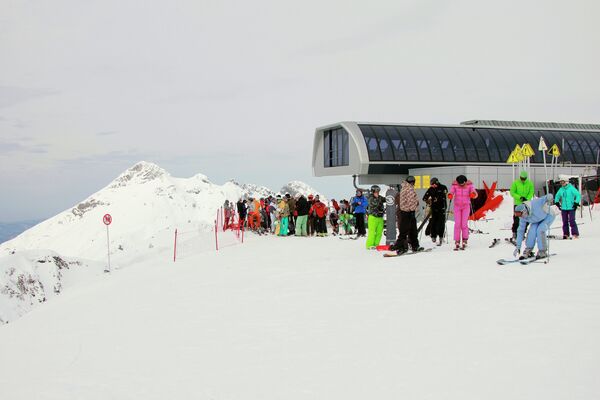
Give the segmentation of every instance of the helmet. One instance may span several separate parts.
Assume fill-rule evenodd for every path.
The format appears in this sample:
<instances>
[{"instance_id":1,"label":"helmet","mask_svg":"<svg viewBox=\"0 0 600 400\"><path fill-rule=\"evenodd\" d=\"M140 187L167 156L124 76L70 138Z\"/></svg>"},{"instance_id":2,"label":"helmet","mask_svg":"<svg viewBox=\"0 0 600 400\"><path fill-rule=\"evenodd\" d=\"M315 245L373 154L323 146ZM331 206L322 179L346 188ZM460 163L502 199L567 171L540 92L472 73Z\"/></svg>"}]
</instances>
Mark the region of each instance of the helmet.
<instances>
[{"instance_id":1,"label":"helmet","mask_svg":"<svg viewBox=\"0 0 600 400\"><path fill-rule=\"evenodd\" d=\"M515 212L519 212L523 214L522 215L526 217L528 216L530 211L529 206L525 203L523 203L515 207Z\"/></svg>"},{"instance_id":2,"label":"helmet","mask_svg":"<svg viewBox=\"0 0 600 400\"><path fill-rule=\"evenodd\" d=\"M370 192L380 192L380 187L377 185L372 185L370 190L372 191Z\"/></svg>"},{"instance_id":3,"label":"helmet","mask_svg":"<svg viewBox=\"0 0 600 400\"><path fill-rule=\"evenodd\" d=\"M406 182L410 183L411 183L411 184L416 182L414 181L416 181L414 176L410 175L406 178Z\"/></svg>"},{"instance_id":4,"label":"helmet","mask_svg":"<svg viewBox=\"0 0 600 400\"><path fill-rule=\"evenodd\" d=\"M463 184L467 182L467 180L466 176L462 175L458 175L460 176L457 176L456 180L458 184Z\"/></svg>"},{"instance_id":5,"label":"helmet","mask_svg":"<svg viewBox=\"0 0 600 400\"><path fill-rule=\"evenodd\" d=\"M438 178L434 177L430 179L430 184L439 184L439 182Z\"/></svg>"}]
</instances>

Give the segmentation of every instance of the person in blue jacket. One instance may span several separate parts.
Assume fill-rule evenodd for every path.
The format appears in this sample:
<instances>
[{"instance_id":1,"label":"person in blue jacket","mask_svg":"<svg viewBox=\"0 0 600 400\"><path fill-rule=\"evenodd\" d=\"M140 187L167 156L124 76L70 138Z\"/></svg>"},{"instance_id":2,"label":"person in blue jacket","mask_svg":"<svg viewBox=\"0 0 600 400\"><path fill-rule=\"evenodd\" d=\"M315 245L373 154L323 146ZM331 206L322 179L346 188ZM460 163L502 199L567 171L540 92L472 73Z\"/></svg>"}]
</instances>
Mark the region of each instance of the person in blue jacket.
<instances>
[{"instance_id":1,"label":"person in blue jacket","mask_svg":"<svg viewBox=\"0 0 600 400\"><path fill-rule=\"evenodd\" d=\"M560 180L561 188L557 191L555 199L557 205L561 210L563 239L569 239L571 235L576 239L579 237L579 231L575 220L576 216L576 211L580 204L581 196L579 192L568 180L568 178L560 176Z\"/></svg>"},{"instance_id":2,"label":"person in blue jacket","mask_svg":"<svg viewBox=\"0 0 600 400\"><path fill-rule=\"evenodd\" d=\"M534 257L533 250L537 241L538 252L535 258L543 258L548 257L547 233L558 212L557 208L553 207L553 195L549 194L543 197L535 198L530 201L526 201L519 205L515 209L515 216L520 218L519 226L517 230L516 248L513 254L515 257L519 256L522 243L525 235L526 225L529 224L529 229L526 240L526 246L520 259Z\"/></svg>"},{"instance_id":3,"label":"person in blue jacket","mask_svg":"<svg viewBox=\"0 0 600 400\"><path fill-rule=\"evenodd\" d=\"M366 209L368 205L368 200L363 194L362 189L356 189L356 196L351 199L351 204L354 210L354 214L356 222L357 237L362 237L366 236L365 221L365 215Z\"/></svg>"}]
</instances>

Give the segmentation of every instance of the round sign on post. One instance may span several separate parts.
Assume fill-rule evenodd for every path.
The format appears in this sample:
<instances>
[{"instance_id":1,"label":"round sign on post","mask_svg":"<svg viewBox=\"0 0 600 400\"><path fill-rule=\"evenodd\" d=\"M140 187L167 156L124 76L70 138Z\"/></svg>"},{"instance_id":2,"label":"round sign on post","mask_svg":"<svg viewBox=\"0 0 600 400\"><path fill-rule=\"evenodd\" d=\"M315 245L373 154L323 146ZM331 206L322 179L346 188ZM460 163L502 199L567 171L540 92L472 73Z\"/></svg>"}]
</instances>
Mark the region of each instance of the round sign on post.
<instances>
[{"instance_id":1,"label":"round sign on post","mask_svg":"<svg viewBox=\"0 0 600 400\"><path fill-rule=\"evenodd\" d=\"M110 223L111 225L112 220L112 216L109 214L105 214L103 217L103 222L106 226L107 232L107 259L108 263L107 268L103 271L109 273L110 271L110 249L109 228Z\"/></svg>"},{"instance_id":2,"label":"round sign on post","mask_svg":"<svg viewBox=\"0 0 600 400\"><path fill-rule=\"evenodd\" d=\"M112 218L110 214L105 214L103 217L103 221L105 225L110 225L112 221Z\"/></svg>"}]
</instances>

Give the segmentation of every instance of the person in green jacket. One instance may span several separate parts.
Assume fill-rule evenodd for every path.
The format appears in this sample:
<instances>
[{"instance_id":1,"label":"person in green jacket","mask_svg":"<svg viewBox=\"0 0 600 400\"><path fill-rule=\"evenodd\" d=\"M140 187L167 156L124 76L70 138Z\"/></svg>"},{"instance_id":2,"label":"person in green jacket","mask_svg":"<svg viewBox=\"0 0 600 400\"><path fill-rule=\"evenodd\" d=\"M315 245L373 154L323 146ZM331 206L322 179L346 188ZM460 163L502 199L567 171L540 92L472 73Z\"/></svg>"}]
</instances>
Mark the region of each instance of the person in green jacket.
<instances>
[{"instance_id":1,"label":"person in green jacket","mask_svg":"<svg viewBox=\"0 0 600 400\"><path fill-rule=\"evenodd\" d=\"M366 244L366 249L371 250L376 249L376 247L379 243L381 239L384 227L383 216L385 212L386 198L380 195L380 187L374 184L371 188L371 194L369 194L367 211L368 215L368 232Z\"/></svg>"},{"instance_id":2,"label":"person in green jacket","mask_svg":"<svg viewBox=\"0 0 600 400\"><path fill-rule=\"evenodd\" d=\"M514 202L513 210L519 205L526 201L528 201L532 199L534 195L534 186L532 181L528 179L528 175L527 171L522 170L520 173L519 179L515 180L512 184L510 190L510 194L513 198ZM519 218L514 216L513 212L513 223L512 228L513 240L515 240L517 236L517 232L519 225Z\"/></svg>"},{"instance_id":3,"label":"person in green jacket","mask_svg":"<svg viewBox=\"0 0 600 400\"><path fill-rule=\"evenodd\" d=\"M575 220L576 214L576 209L580 206L581 196L579 192L569 181L567 177L560 176L560 181L561 187L557 192L555 198L556 205L561 209L563 235L563 239L569 239L572 234L573 238L577 239L579 236L578 228Z\"/></svg>"}]
</instances>

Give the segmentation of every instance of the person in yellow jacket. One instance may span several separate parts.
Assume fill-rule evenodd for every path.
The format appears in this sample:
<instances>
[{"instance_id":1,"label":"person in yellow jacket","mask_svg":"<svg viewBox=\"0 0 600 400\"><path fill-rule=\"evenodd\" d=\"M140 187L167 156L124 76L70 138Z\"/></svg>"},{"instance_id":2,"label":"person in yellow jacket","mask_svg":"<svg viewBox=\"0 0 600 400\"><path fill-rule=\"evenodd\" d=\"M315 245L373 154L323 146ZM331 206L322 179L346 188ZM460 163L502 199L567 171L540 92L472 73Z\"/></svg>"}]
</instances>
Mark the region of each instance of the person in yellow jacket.
<instances>
[{"instance_id":1,"label":"person in yellow jacket","mask_svg":"<svg viewBox=\"0 0 600 400\"><path fill-rule=\"evenodd\" d=\"M277 198L279 202L277 210L280 227L279 232L279 236L287 236L289 232L288 233L289 211L289 206L285 197L281 198L278 194Z\"/></svg>"},{"instance_id":2,"label":"person in yellow jacket","mask_svg":"<svg viewBox=\"0 0 600 400\"><path fill-rule=\"evenodd\" d=\"M534 186L532 181L528 179L528 175L527 171L520 171L519 179L515 180L512 184L510 190L510 194L514 201L514 205L513 209L520 205L525 201L529 201L533 198L534 194ZM513 224L512 226L513 240L516 240L518 227L519 227L519 218L515 216L513 212Z\"/></svg>"}]
</instances>

